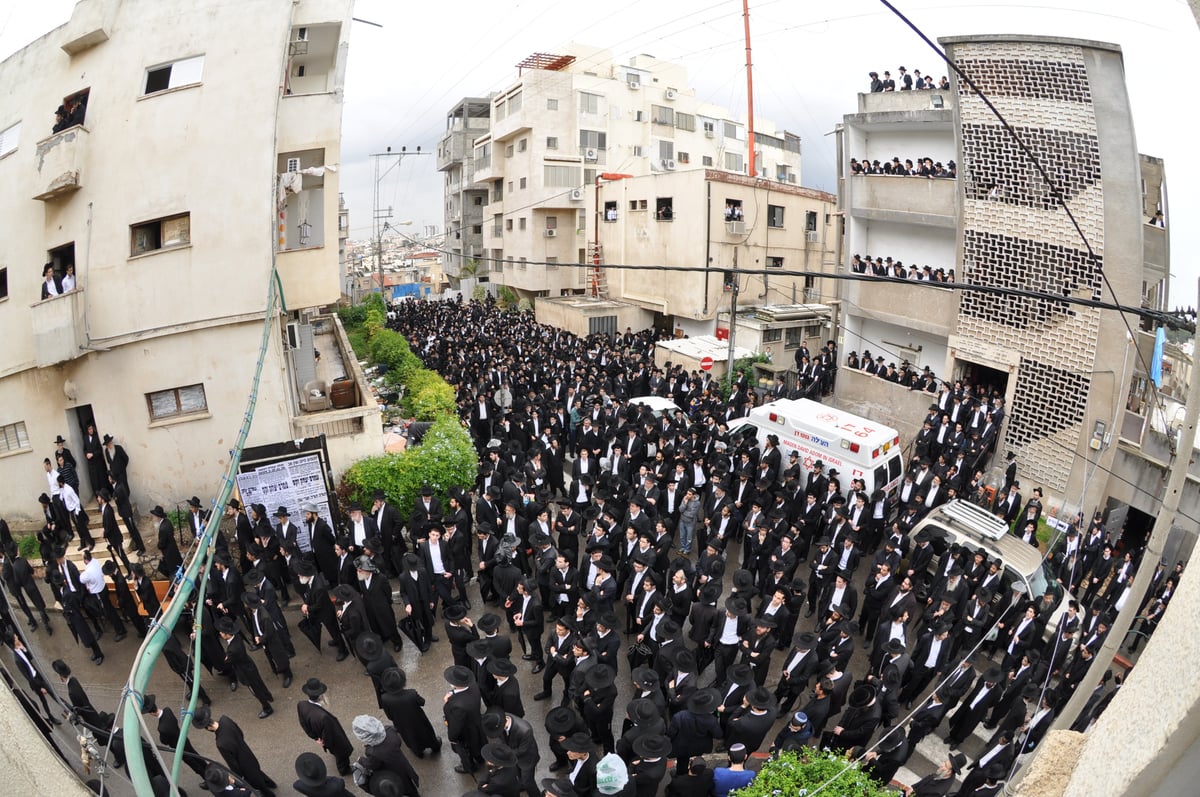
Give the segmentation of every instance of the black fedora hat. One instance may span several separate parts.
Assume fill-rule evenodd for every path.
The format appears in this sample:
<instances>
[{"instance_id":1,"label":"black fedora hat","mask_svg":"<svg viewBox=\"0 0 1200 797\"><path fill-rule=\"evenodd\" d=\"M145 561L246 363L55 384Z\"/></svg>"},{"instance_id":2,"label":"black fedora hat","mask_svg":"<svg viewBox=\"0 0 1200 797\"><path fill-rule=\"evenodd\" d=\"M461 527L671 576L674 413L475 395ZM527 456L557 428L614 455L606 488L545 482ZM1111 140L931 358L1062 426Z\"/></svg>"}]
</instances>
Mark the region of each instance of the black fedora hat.
<instances>
[{"instance_id":1,"label":"black fedora hat","mask_svg":"<svg viewBox=\"0 0 1200 797\"><path fill-rule=\"evenodd\" d=\"M493 675L501 677L510 677L517 673L517 669L510 659L496 657L489 660L486 665L487 671Z\"/></svg>"},{"instance_id":2,"label":"black fedora hat","mask_svg":"<svg viewBox=\"0 0 1200 797\"><path fill-rule=\"evenodd\" d=\"M653 688L658 685L659 681L658 675L656 671L650 668L644 667L640 667L633 670L631 674L631 680L634 685L644 690Z\"/></svg>"},{"instance_id":3,"label":"black fedora hat","mask_svg":"<svg viewBox=\"0 0 1200 797\"><path fill-rule=\"evenodd\" d=\"M445 608L443 614L444 620L455 623L464 619L467 615L467 611L464 605L460 603L453 603Z\"/></svg>"},{"instance_id":4,"label":"black fedora hat","mask_svg":"<svg viewBox=\"0 0 1200 797\"><path fill-rule=\"evenodd\" d=\"M323 760L313 752L305 752L298 756L295 762L295 768L299 781L308 786L319 787L325 785L327 778L327 769Z\"/></svg>"},{"instance_id":5,"label":"black fedora hat","mask_svg":"<svg viewBox=\"0 0 1200 797\"><path fill-rule=\"evenodd\" d=\"M581 753L590 753L595 749L590 734L586 732L575 732L562 743L563 748L568 752Z\"/></svg>"},{"instance_id":6,"label":"black fedora hat","mask_svg":"<svg viewBox=\"0 0 1200 797\"><path fill-rule=\"evenodd\" d=\"M696 656L693 652L685 648L677 653L674 658L675 667L678 671L690 673L694 672L697 664Z\"/></svg>"},{"instance_id":7,"label":"black fedora hat","mask_svg":"<svg viewBox=\"0 0 1200 797\"><path fill-rule=\"evenodd\" d=\"M389 692L400 692L406 687L406 676L403 671L395 667L391 667L384 671L381 677L381 685L384 691Z\"/></svg>"},{"instance_id":8,"label":"black fedora hat","mask_svg":"<svg viewBox=\"0 0 1200 797\"><path fill-rule=\"evenodd\" d=\"M585 676L585 682L589 689L597 690L605 688L613 685L615 680L615 674L611 666L604 664L597 664L588 671Z\"/></svg>"},{"instance_id":9,"label":"black fedora hat","mask_svg":"<svg viewBox=\"0 0 1200 797\"><path fill-rule=\"evenodd\" d=\"M487 658L491 655L492 649L491 643L486 639L475 639L466 645L465 649L467 654L473 659L481 660Z\"/></svg>"},{"instance_id":10,"label":"black fedora hat","mask_svg":"<svg viewBox=\"0 0 1200 797\"><path fill-rule=\"evenodd\" d=\"M374 660L383 654L382 640L380 636L372 632L367 632L359 635L355 642L355 649L362 660L369 662Z\"/></svg>"},{"instance_id":11,"label":"black fedora hat","mask_svg":"<svg viewBox=\"0 0 1200 797\"><path fill-rule=\"evenodd\" d=\"M719 694L716 689L709 688L697 690L689 697L687 703L687 711L697 714L709 714L713 713L719 704L720 700Z\"/></svg>"},{"instance_id":12,"label":"black fedora hat","mask_svg":"<svg viewBox=\"0 0 1200 797\"><path fill-rule=\"evenodd\" d=\"M653 721L661 716L658 708L651 698L638 698L630 701L627 711L629 717L635 725L644 725Z\"/></svg>"},{"instance_id":13,"label":"black fedora hat","mask_svg":"<svg viewBox=\"0 0 1200 797\"><path fill-rule=\"evenodd\" d=\"M567 706L559 706L552 708L547 714L545 720L546 731L554 736L564 735L575 727L580 718L575 710Z\"/></svg>"},{"instance_id":14,"label":"black fedora hat","mask_svg":"<svg viewBox=\"0 0 1200 797\"><path fill-rule=\"evenodd\" d=\"M443 675L445 680L453 686L460 688L469 686L472 680L471 671L466 667L458 665L454 665L445 669Z\"/></svg>"},{"instance_id":15,"label":"black fedora hat","mask_svg":"<svg viewBox=\"0 0 1200 797\"><path fill-rule=\"evenodd\" d=\"M863 683L854 687L848 698L848 704L851 708L858 709L864 708L871 704L877 697L877 689L872 685L867 683Z\"/></svg>"},{"instance_id":16,"label":"black fedora hat","mask_svg":"<svg viewBox=\"0 0 1200 797\"><path fill-rule=\"evenodd\" d=\"M771 709L774 703L774 699L772 693L765 687L755 687L747 693L746 698L752 708L760 710L767 710Z\"/></svg>"},{"instance_id":17,"label":"black fedora hat","mask_svg":"<svg viewBox=\"0 0 1200 797\"><path fill-rule=\"evenodd\" d=\"M670 752L671 743L667 736L660 734L644 734L636 739L632 745L634 753L641 759L658 759L663 758Z\"/></svg>"},{"instance_id":18,"label":"black fedora hat","mask_svg":"<svg viewBox=\"0 0 1200 797\"><path fill-rule=\"evenodd\" d=\"M753 671L749 663L744 662L738 662L728 667L726 671L727 677L731 683L743 686L750 684L753 680Z\"/></svg>"},{"instance_id":19,"label":"black fedora hat","mask_svg":"<svg viewBox=\"0 0 1200 797\"><path fill-rule=\"evenodd\" d=\"M481 616L475 624L478 629L485 634L489 634L493 631L498 630L501 624L501 620L500 616L492 612L487 612Z\"/></svg>"},{"instance_id":20,"label":"black fedora hat","mask_svg":"<svg viewBox=\"0 0 1200 797\"><path fill-rule=\"evenodd\" d=\"M327 686L318 678L314 677L310 677L302 687L301 690L305 695L311 698L316 698L327 692Z\"/></svg>"},{"instance_id":21,"label":"black fedora hat","mask_svg":"<svg viewBox=\"0 0 1200 797\"><path fill-rule=\"evenodd\" d=\"M481 753L484 760L499 767L515 767L517 762L516 755L512 748L501 742L491 742L482 746Z\"/></svg>"}]
</instances>

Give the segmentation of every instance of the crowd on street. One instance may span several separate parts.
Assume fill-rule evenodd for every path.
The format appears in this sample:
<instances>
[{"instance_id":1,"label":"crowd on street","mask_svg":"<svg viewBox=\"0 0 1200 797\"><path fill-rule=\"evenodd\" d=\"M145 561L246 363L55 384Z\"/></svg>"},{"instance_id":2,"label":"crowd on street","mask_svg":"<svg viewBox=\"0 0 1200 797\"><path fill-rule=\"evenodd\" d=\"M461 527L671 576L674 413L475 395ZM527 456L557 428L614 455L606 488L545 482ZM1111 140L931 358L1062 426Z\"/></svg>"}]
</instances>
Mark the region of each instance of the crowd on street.
<instances>
[{"instance_id":1,"label":"crowd on street","mask_svg":"<svg viewBox=\"0 0 1200 797\"><path fill-rule=\"evenodd\" d=\"M603 794L724 796L753 779L752 757L807 746L846 752L883 785L897 777L927 737L943 739L934 773L906 785L917 796L998 794L1019 755L1033 751L1071 693L1082 687L1093 695L1072 727L1086 729L1120 688L1121 675L1083 677L1136 578L1154 582L1137 640L1151 632L1169 601L1184 566L1140 562L1140 551L1115 549L1101 516L1078 517L1047 553L1060 582L1040 596L1021 592L996 558L912 532L922 516L958 496L987 507L1035 548L1043 497L1036 486L1023 498L1017 458L1006 454L1004 489L986 489L1006 408L999 392L851 353L843 364L930 394L931 402L899 489L868 493L859 478L802 458L749 426L731 434L728 423L784 391L760 395L739 372L726 399L710 374L656 361L657 330L580 337L487 302L403 301L388 323L455 388L459 412L479 451L478 479L470 489L423 489L407 516L380 490L369 505L348 505L336 530L310 505L276 508L230 500L208 589L190 609L201 618L202 704L190 721L213 734L225 768L189 753L185 761L213 792L273 794L278 784L258 765L250 726L208 708L216 685L250 690L264 722L274 714L274 689L293 686L294 631L337 656L302 684L299 725L327 753L298 756L294 789L305 795L455 793L575 797ZM128 504L127 455L110 437L90 438L83 469L60 442L48 469L41 548L50 589L71 635L101 664L100 635L144 634L158 607L150 575L124 558L116 517L123 518L135 551L146 548ZM31 664L16 628L21 609L31 631L52 631L41 589L10 540L3 557L6 635L49 724L59 721L42 690L51 677ZM89 552L95 545L77 477L84 468L97 491L100 520L116 606L64 554L72 544ZM814 356L797 353L799 394L818 398L834 390L839 355L831 342ZM327 688L372 690L383 716L335 717L322 700ZM421 668L444 668L445 694L419 694L393 656L409 644L420 650ZM439 755L454 755L463 784L424 785L409 756ZM182 562L171 518L154 507L161 575L171 579ZM142 704L165 745L179 738L178 718L148 694ZM177 634L166 646L167 664L190 685L186 637ZM71 706L98 715L63 661ZM195 497L187 523L194 537L207 519ZM655 413L637 398L668 398L676 409ZM151 770L161 791L166 773Z\"/></svg>"}]
</instances>

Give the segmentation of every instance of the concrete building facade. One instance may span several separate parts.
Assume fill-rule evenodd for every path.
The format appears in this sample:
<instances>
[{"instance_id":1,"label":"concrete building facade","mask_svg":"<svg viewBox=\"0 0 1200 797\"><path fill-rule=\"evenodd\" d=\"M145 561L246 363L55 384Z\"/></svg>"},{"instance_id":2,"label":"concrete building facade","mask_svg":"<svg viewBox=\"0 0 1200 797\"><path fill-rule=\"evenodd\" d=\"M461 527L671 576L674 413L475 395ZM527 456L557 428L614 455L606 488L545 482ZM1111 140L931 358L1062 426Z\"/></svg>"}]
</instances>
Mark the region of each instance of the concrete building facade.
<instances>
[{"instance_id":1,"label":"concrete building facade","mask_svg":"<svg viewBox=\"0 0 1200 797\"><path fill-rule=\"evenodd\" d=\"M339 299L339 175L343 79L347 60L351 0L304 0L287 4L257 0L237 4L80 0L70 21L0 63L0 182L0 215L7 223L0 244L4 294L0 299L0 334L6 342L0 361L0 480L8 519L37 516L37 495L47 487L41 463L60 433L80 459L83 428L90 419L128 450L132 492L141 509L212 492L247 404L274 263L288 317L276 317L249 443L253 445L329 433L331 454L342 460L379 450L378 410L360 405L331 425L299 408L307 384L316 376L314 331L322 325L343 341L335 320L315 323L315 309ZM75 289L42 300L43 263L60 279L72 269ZM87 104L59 130L53 130L55 106L84 98ZM86 474L81 474L84 498L92 495Z\"/></svg>"},{"instance_id":2,"label":"concrete building facade","mask_svg":"<svg viewBox=\"0 0 1200 797\"><path fill-rule=\"evenodd\" d=\"M584 292L589 286L586 271L557 264L585 262L593 252L596 177L605 173L641 176L703 170L747 173L747 132L744 116L701 101L688 86L685 68L641 54L621 64L606 50L570 44L561 56L533 56L520 64L520 79L491 97L487 129L475 136L471 148L473 174L458 162L459 150L484 116L472 110L478 98L466 98L449 113L450 124L440 147L439 167L446 173L448 247L454 252L459 226L468 247L481 234L480 250L491 280L528 297L552 297ZM800 139L762 120L755 120L758 175L787 187L800 184ZM460 173L475 186L469 194L461 188ZM467 220L477 206L481 209L481 224ZM452 280L462 265L451 262L446 269Z\"/></svg>"},{"instance_id":3,"label":"concrete building facade","mask_svg":"<svg viewBox=\"0 0 1200 797\"><path fill-rule=\"evenodd\" d=\"M1086 246L1030 160L974 91L956 79L951 90L859 95L859 112L845 117L839 144L841 202L846 217L844 270L856 254L896 258L908 265L954 268L957 282L1052 293L1137 306L1164 306L1165 249L1154 263L1146 263L1142 164L1137 151L1119 47L1097 42L1021 36L975 36L941 39L948 52L1019 133L1059 188L1086 238ZM1069 506L1094 508L1105 493L1105 479L1088 479L1095 467L1110 468L1116 448L1110 434L1120 418L1135 357L1125 322L1136 328L1137 320L1112 311L1039 299L938 287L937 283L850 282L843 290L844 350L863 350L932 368L943 380L961 378L1002 391L1008 411L1000 447L1016 452L1027 477ZM849 158L889 160L896 156L957 162L958 180L850 174Z\"/></svg>"}]
</instances>

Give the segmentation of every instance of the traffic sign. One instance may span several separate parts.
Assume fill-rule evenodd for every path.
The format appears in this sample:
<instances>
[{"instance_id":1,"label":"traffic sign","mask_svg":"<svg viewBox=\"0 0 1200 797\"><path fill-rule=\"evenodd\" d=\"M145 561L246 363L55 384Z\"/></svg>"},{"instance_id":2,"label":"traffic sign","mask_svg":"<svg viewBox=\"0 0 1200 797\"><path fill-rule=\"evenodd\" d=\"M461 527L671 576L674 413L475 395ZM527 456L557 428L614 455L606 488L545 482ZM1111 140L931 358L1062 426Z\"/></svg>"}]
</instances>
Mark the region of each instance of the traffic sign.
<instances>
[{"instance_id":1,"label":"traffic sign","mask_svg":"<svg viewBox=\"0 0 1200 797\"><path fill-rule=\"evenodd\" d=\"M699 364L700 368L704 371L709 371L713 368L714 362L713 358L710 356L706 356L701 359Z\"/></svg>"}]
</instances>

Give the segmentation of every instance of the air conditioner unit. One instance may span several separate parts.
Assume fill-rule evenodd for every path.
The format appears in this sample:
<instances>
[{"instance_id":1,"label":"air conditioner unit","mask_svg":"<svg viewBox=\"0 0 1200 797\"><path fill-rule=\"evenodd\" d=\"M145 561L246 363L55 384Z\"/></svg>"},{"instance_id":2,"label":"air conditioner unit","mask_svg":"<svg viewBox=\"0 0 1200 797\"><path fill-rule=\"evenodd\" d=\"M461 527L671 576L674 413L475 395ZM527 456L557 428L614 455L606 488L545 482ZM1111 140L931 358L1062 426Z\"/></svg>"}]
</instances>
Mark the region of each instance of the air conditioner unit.
<instances>
[{"instance_id":1,"label":"air conditioner unit","mask_svg":"<svg viewBox=\"0 0 1200 797\"><path fill-rule=\"evenodd\" d=\"M816 243L820 242L820 235L819 231L814 230L806 231L806 238L807 242L812 243Z\"/></svg>"},{"instance_id":2,"label":"air conditioner unit","mask_svg":"<svg viewBox=\"0 0 1200 797\"><path fill-rule=\"evenodd\" d=\"M627 85L630 90L638 90L641 88L640 81L633 79L627 80Z\"/></svg>"},{"instance_id":3,"label":"air conditioner unit","mask_svg":"<svg viewBox=\"0 0 1200 797\"><path fill-rule=\"evenodd\" d=\"M664 93L664 98L669 101L674 101L677 97L677 90L673 88L667 88Z\"/></svg>"},{"instance_id":4,"label":"air conditioner unit","mask_svg":"<svg viewBox=\"0 0 1200 797\"><path fill-rule=\"evenodd\" d=\"M704 133L705 137L710 139L714 138L714 131L711 129L705 129Z\"/></svg>"},{"instance_id":5,"label":"air conditioner unit","mask_svg":"<svg viewBox=\"0 0 1200 797\"><path fill-rule=\"evenodd\" d=\"M544 237L551 238L556 237L557 233L557 229L546 229L544 232Z\"/></svg>"},{"instance_id":6,"label":"air conditioner unit","mask_svg":"<svg viewBox=\"0 0 1200 797\"><path fill-rule=\"evenodd\" d=\"M726 222L727 233L733 235L744 235L746 232L746 225L744 220L732 220Z\"/></svg>"},{"instance_id":7,"label":"air conditioner unit","mask_svg":"<svg viewBox=\"0 0 1200 797\"><path fill-rule=\"evenodd\" d=\"M597 160L597 150L593 148L585 149L584 156L584 160L593 162Z\"/></svg>"},{"instance_id":8,"label":"air conditioner unit","mask_svg":"<svg viewBox=\"0 0 1200 797\"><path fill-rule=\"evenodd\" d=\"M676 161L673 159L662 159L661 165L664 170L669 171L675 170L676 166Z\"/></svg>"},{"instance_id":9,"label":"air conditioner unit","mask_svg":"<svg viewBox=\"0 0 1200 797\"><path fill-rule=\"evenodd\" d=\"M570 191L569 198L572 201L584 201L584 190L581 188L575 188Z\"/></svg>"}]
</instances>

